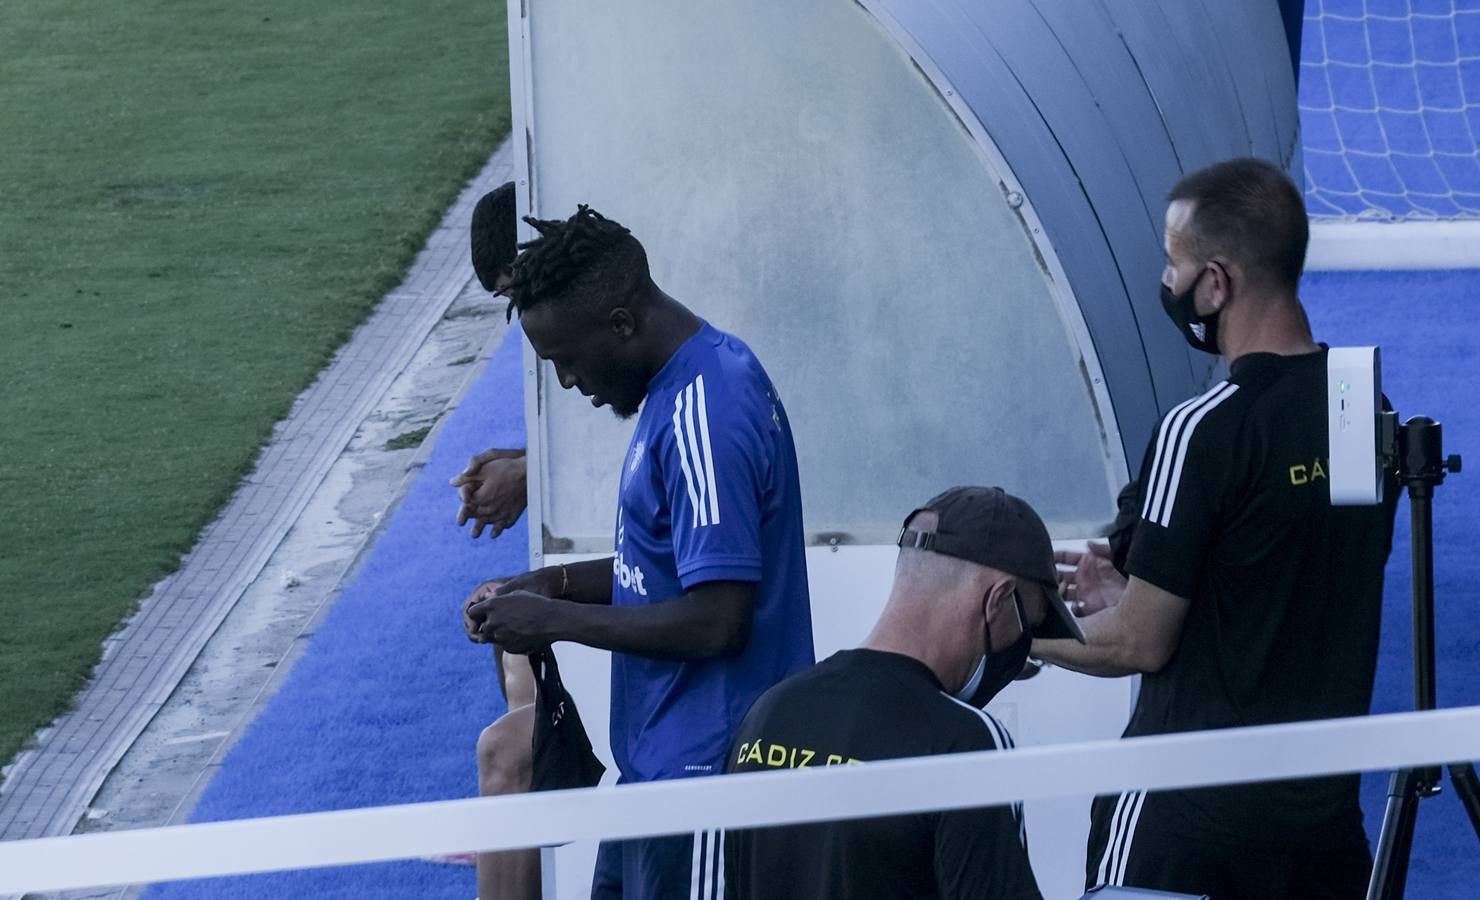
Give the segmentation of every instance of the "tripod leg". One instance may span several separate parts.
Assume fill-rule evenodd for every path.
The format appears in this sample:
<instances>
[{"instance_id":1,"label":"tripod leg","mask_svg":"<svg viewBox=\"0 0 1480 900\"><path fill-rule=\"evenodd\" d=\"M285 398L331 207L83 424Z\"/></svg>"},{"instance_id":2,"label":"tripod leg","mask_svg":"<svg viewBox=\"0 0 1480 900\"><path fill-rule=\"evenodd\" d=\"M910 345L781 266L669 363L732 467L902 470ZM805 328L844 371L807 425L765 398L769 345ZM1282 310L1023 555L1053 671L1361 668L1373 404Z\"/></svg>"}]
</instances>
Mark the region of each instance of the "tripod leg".
<instances>
[{"instance_id":1,"label":"tripod leg","mask_svg":"<svg viewBox=\"0 0 1480 900\"><path fill-rule=\"evenodd\" d=\"M1409 769L1394 773L1391 779L1382 828L1375 855L1374 864L1366 900L1403 900L1406 884L1408 865L1416 821L1421 781L1421 771Z\"/></svg>"},{"instance_id":2,"label":"tripod leg","mask_svg":"<svg viewBox=\"0 0 1480 900\"><path fill-rule=\"evenodd\" d=\"M1450 777L1465 808L1478 840L1480 838L1480 781L1472 764L1467 762L1452 764L1448 767Z\"/></svg>"}]
</instances>

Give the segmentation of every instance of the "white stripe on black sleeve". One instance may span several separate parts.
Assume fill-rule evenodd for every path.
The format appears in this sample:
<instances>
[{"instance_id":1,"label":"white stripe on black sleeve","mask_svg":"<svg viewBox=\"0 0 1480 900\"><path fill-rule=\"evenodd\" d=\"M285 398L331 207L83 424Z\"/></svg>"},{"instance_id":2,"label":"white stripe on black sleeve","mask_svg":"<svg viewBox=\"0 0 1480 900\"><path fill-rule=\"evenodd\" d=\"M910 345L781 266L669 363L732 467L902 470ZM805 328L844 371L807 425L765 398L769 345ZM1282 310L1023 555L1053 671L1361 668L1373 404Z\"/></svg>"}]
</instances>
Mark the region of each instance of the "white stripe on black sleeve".
<instances>
[{"instance_id":1,"label":"white stripe on black sleeve","mask_svg":"<svg viewBox=\"0 0 1480 900\"><path fill-rule=\"evenodd\" d=\"M944 691L940 691L942 696L977 715L987 727L998 750L1003 748L1003 742L999 735L1000 724L982 709L974 706Z\"/></svg>"},{"instance_id":2,"label":"white stripe on black sleeve","mask_svg":"<svg viewBox=\"0 0 1480 900\"><path fill-rule=\"evenodd\" d=\"M1146 483L1143 487L1145 495L1142 512L1142 518L1151 519L1151 508L1160 502L1160 495L1156 487L1162 482L1162 470L1167 465L1165 448L1171 443L1171 436L1175 428L1179 427L1185 410L1200 401L1201 397L1196 397L1183 402L1173 409L1163 420L1159 429L1153 464L1146 477Z\"/></svg>"},{"instance_id":3,"label":"white stripe on black sleeve","mask_svg":"<svg viewBox=\"0 0 1480 900\"><path fill-rule=\"evenodd\" d=\"M710 900L722 900L724 893L724 845L725 831L718 830L713 833L714 857L713 874L710 880Z\"/></svg>"},{"instance_id":4,"label":"white stripe on black sleeve","mask_svg":"<svg viewBox=\"0 0 1480 900\"><path fill-rule=\"evenodd\" d=\"M1132 792L1127 796L1125 808L1121 812L1117 826L1116 842L1112 849L1112 853L1109 876L1109 884L1118 884L1117 879L1121 877L1121 862L1124 849L1129 837L1130 822L1135 812L1141 796L1141 792Z\"/></svg>"},{"instance_id":5,"label":"white stripe on black sleeve","mask_svg":"<svg viewBox=\"0 0 1480 900\"><path fill-rule=\"evenodd\" d=\"M1107 836L1096 878L1096 883L1100 885L1107 884L1110 870L1110 863L1120 828L1122 815L1130 794L1122 793L1118 799L1110 820Z\"/></svg>"},{"instance_id":6,"label":"white stripe on black sleeve","mask_svg":"<svg viewBox=\"0 0 1480 900\"><path fill-rule=\"evenodd\" d=\"M1127 824L1123 834L1122 845L1114 863L1111 879L1111 883L1123 887L1126 874L1127 866L1136 828L1145 801L1145 791L1136 793L1133 806L1127 818Z\"/></svg>"},{"instance_id":7,"label":"white stripe on black sleeve","mask_svg":"<svg viewBox=\"0 0 1480 900\"><path fill-rule=\"evenodd\" d=\"M1180 404L1169 413L1159 430L1156 457L1147 488L1147 498L1142 517L1154 521L1155 514L1165 499L1165 494L1176 446L1183 432L1184 423L1200 406L1225 386L1226 382L1221 382L1208 392L1190 399Z\"/></svg>"},{"instance_id":8,"label":"white stripe on black sleeve","mask_svg":"<svg viewBox=\"0 0 1480 900\"><path fill-rule=\"evenodd\" d=\"M711 863L711 844L709 838L710 832L705 831L694 834L696 870L692 873L690 887L690 900L709 900L709 876L712 870Z\"/></svg>"},{"instance_id":9,"label":"white stripe on black sleeve","mask_svg":"<svg viewBox=\"0 0 1480 900\"><path fill-rule=\"evenodd\" d=\"M983 709L974 706L944 691L940 691L942 696L977 715L986 725L997 749L1002 750L1013 749L1014 743L1009 732L992 716Z\"/></svg>"},{"instance_id":10,"label":"white stripe on black sleeve","mask_svg":"<svg viewBox=\"0 0 1480 900\"><path fill-rule=\"evenodd\" d=\"M988 713L983 710L982 715L988 722L993 734L995 743L998 750L1005 750L1011 747L1010 740L1006 737L1005 730L997 720Z\"/></svg>"},{"instance_id":11,"label":"white stripe on black sleeve","mask_svg":"<svg viewBox=\"0 0 1480 900\"><path fill-rule=\"evenodd\" d=\"M1156 457L1151 483L1147 487L1146 501L1142 513L1144 519L1168 528L1180 483L1188 447L1198 425L1210 412L1238 391L1238 385L1223 382L1206 394L1176 408L1167 418L1159 435Z\"/></svg>"},{"instance_id":12,"label":"white stripe on black sleeve","mask_svg":"<svg viewBox=\"0 0 1480 900\"><path fill-rule=\"evenodd\" d=\"M701 840L702 832L696 832L692 835L690 891L690 900L699 900L698 888L700 883L701 859Z\"/></svg>"},{"instance_id":13,"label":"white stripe on black sleeve","mask_svg":"<svg viewBox=\"0 0 1480 900\"><path fill-rule=\"evenodd\" d=\"M1015 749L1015 742L1010 732L997 719L984 711L984 713L996 724L1001 740L999 745L999 749Z\"/></svg>"},{"instance_id":14,"label":"white stripe on black sleeve","mask_svg":"<svg viewBox=\"0 0 1480 900\"><path fill-rule=\"evenodd\" d=\"M994 737L998 750L1011 750L1015 748L1015 742L1010 732L993 716L984 710L980 711L994 731ZM1012 814L1016 820L1018 827L1018 833L1020 842L1025 849L1027 845L1025 820L1022 803L1018 802L1011 804Z\"/></svg>"},{"instance_id":15,"label":"white stripe on black sleeve","mask_svg":"<svg viewBox=\"0 0 1480 900\"><path fill-rule=\"evenodd\" d=\"M1185 431L1185 437L1180 443L1172 472L1165 507L1158 522L1164 527L1169 527L1174 506L1184 471L1184 466L1191 438L1199 423L1216 407L1238 390L1237 385L1230 385L1212 401L1204 405L1189 419Z\"/></svg>"},{"instance_id":16,"label":"white stripe on black sleeve","mask_svg":"<svg viewBox=\"0 0 1480 900\"><path fill-rule=\"evenodd\" d=\"M983 709L971 705L942 690L941 695L976 714L986 724L997 750L1002 751L1012 750L1015 745L1010 733L1001 723ZM1027 845L1025 819L1021 802L1010 804L1011 813L1017 825L1019 840L1025 850Z\"/></svg>"},{"instance_id":17,"label":"white stripe on black sleeve","mask_svg":"<svg viewBox=\"0 0 1480 900\"><path fill-rule=\"evenodd\" d=\"M698 499L694 484L692 472L688 461L688 457L682 424L683 404L684 396L682 391L675 396L675 408L673 416L674 438L691 506L691 527L698 528Z\"/></svg>"}]
</instances>

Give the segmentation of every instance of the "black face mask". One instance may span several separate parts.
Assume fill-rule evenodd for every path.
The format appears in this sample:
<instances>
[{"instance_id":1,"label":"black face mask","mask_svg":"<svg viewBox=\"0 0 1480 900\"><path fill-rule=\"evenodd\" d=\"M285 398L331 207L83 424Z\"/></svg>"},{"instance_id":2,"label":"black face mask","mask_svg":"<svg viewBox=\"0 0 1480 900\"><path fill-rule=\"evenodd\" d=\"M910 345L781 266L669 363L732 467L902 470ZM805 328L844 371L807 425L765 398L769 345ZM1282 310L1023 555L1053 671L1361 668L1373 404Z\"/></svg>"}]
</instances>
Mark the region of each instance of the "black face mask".
<instances>
[{"instance_id":1,"label":"black face mask","mask_svg":"<svg viewBox=\"0 0 1480 900\"><path fill-rule=\"evenodd\" d=\"M983 708L1021 673L1030 652L1032 637L1027 627L1019 598L1014 590L1013 597L1021 627L1020 637L1010 646L996 651L991 650L990 626L984 620L985 642L986 653L966 685L956 694L957 698L975 707Z\"/></svg>"},{"instance_id":2,"label":"black face mask","mask_svg":"<svg viewBox=\"0 0 1480 900\"><path fill-rule=\"evenodd\" d=\"M1165 311L1190 345L1197 350L1215 355L1219 353L1217 342L1217 326L1218 312L1208 316L1199 316L1195 307L1195 293L1199 283L1208 270L1205 266L1186 291L1179 295L1175 294L1163 283L1160 287L1160 298Z\"/></svg>"}]
</instances>

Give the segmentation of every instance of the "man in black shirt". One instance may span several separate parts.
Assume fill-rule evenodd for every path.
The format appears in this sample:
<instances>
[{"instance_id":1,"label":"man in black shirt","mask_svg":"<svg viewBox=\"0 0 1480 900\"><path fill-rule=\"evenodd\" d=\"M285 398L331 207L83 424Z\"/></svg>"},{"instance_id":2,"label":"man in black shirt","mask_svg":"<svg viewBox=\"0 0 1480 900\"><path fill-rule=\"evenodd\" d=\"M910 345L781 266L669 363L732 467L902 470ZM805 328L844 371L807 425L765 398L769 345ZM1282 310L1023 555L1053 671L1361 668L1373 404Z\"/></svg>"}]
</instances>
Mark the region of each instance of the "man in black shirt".
<instances>
[{"instance_id":1,"label":"man in black shirt","mask_svg":"<svg viewBox=\"0 0 1480 900\"><path fill-rule=\"evenodd\" d=\"M1170 411L1156 431L1141 467L1136 521L1122 578L1110 566L1108 553L1060 554L1060 561L1078 565L1064 590L1076 610L1092 613L1081 620L1088 642L1036 641L1034 656L1093 675L1145 673L1126 737L1367 714L1376 660L1384 566L1389 552L1396 484L1389 487L1386 507L1332 507L1329 494L1325 348L1315 343L1296 293L1309 232L1300 193L1278 167L1246 158L1187 175L1169 194L1162 304L1192 346L1227 359L1230 377ZM1358 808L1357 776L1101 797L1093 804L1086 885L1116 884L1207 894L1219 900L1363 896L1371 861Z\"/></svg>"},{"instance_id":2,"label":"man in black shirt","mask_svg":"<svg viewBox=\"0 0 1480 900\"><path fill-rule=\"evenodd\" d=\"M842 652L766 691L749 711L730 750L727 772L863 763L884 759L1012 748L1012 740L1002 725L981 708L1022 670L1033 634L1082 638L1077 623L1057 595L1052 546L1045 526L1029 505L997 488L961 487L943 493L906 518L891 596L881 618L861 648ZM1020 805L729 832L724 838L726 896L732 900L796 898L1041 898L1028 860Z\"/></svg>"}]
</instances>

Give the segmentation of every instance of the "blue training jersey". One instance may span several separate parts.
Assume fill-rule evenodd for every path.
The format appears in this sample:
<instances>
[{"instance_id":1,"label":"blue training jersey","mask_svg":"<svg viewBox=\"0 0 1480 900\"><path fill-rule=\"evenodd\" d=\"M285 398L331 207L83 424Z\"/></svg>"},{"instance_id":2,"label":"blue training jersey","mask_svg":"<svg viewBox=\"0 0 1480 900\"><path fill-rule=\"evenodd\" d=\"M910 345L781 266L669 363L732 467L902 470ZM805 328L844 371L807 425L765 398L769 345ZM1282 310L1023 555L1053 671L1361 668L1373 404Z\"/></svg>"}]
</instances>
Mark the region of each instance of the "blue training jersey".
<instances>
[{"instance_id":1,"label":"blue training jersey","mask_svg":"<svg viewBox=\"0 0 1480 900\"><path fill-rule=\"evenodd\" d=\"M616 525L612 599L616 606L644 605L674 599L706 581L742 581L758 583L748 644L739 656L705 661L667 661L619 653L612 654L611 747L624 783L721 773L730 739L754 700L771 686L814 662L798 473L792 433L782 403L759 361L742 341L705 323L680 347L652 380L623 467Z\"/></svg>"}]
</instances>

